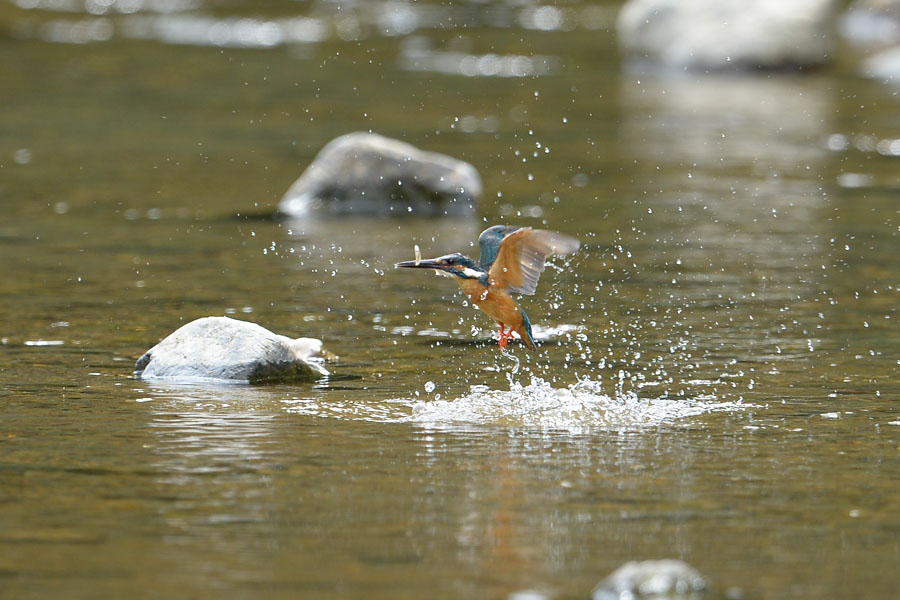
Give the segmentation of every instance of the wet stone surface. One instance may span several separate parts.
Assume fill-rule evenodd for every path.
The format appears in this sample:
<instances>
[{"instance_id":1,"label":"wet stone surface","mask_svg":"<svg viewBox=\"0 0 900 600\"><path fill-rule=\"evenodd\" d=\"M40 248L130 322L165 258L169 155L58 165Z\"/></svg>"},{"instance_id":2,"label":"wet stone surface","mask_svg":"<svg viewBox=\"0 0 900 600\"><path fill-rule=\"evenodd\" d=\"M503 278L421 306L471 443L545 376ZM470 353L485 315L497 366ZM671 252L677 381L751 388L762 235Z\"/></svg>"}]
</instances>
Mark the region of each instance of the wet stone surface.
<instances>
[{"instance_id":1,"label":"wet stone surface","mask_svg":"<svg viewBox=\"0 0 900 600\"><path fill-rule=\"evenodd\" d=\"M472 165L445 155L423 151L407 143L370 133L350 133L329 142L286 193L279 204L279 212L290 217L360 215L387 217L413 215L423 217L450 216L457 217L475 215L482 188L481 177Z\"/></svg>"},{"instance_id":2,"label":"wet stone surface","mask_svg":"<svg viewBox=\"0 0 900 600\"><path fill-rule=\"evenodd\" d=\"M293 339L275 334L256 324L224 317L205 317L184 325L165 338L139 358L135 366L134 377L145 379L163 379L174 382L223 381L255 384L296 381L314 381L329 374L323 364L321 340L306 338Z\"/></svg>"}]
</instances>

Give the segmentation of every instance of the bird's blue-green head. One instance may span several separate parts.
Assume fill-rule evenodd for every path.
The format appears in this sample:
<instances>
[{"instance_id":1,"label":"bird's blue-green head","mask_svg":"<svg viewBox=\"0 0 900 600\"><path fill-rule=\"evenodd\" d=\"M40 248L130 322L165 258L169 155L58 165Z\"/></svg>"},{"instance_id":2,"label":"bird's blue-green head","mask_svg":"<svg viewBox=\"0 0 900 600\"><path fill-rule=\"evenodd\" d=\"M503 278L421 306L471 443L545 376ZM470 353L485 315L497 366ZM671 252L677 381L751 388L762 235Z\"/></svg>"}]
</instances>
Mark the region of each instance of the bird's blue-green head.
<instances>
[{"instance_id":1,"label":"bird's blue-green head","mask_svg":"<svg viewBox=\"0 0 900 600\"><path fill-rule=\"evenodd\" d=\"M399 262L395 264L395 268L420 268L435 269L438 273L453 277L458 277L464 279L486 279L487 273L479 268L477 263L472 259L460 253L454 253L431 259Z\"/></svg>"}]
</instances>

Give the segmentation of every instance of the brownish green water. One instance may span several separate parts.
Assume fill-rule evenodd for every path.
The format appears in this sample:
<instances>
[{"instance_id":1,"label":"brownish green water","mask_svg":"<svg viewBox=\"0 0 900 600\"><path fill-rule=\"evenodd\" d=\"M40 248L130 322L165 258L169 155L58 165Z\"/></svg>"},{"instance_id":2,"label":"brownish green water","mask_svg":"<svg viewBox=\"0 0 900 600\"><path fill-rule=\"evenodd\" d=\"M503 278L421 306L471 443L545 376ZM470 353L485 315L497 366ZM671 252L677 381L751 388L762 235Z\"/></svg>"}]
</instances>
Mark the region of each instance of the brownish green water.
<instances>
[{"instance_id":1,"label":"brownish green water","mask_svg":"<svg viewBox=\"0 0 900 600\"><path fill-rule=\"evenodd\" d=\"M512 598L525 590L553 599L587 598L596 582L628 559L681 558L708 577L716 598L890 598L900 585L900 408L900 194L897 90L857 78L846 48L836 66L809 76L640 77L621 72L612 28L616 7L576 1L545 6L522 2L391 2L25 1L0 3L0 251L0 598ZM263 218L323 145L341 133L368 129L470 161L480 169L486 189L478 220L288 221ZM248 319L284 335L320 337L339 360L329 365L334 377L309 386L174 386L133 380L133 361L161 338L194 317L225 314ZM419 245L426 256L471 248L479 232L497 221L550 228L582 239L582 252L547 269L536 296L525 300L542 352L499 354L490 322L465 304L451 281L390 268Z\"/></svg>"}]
</instances>

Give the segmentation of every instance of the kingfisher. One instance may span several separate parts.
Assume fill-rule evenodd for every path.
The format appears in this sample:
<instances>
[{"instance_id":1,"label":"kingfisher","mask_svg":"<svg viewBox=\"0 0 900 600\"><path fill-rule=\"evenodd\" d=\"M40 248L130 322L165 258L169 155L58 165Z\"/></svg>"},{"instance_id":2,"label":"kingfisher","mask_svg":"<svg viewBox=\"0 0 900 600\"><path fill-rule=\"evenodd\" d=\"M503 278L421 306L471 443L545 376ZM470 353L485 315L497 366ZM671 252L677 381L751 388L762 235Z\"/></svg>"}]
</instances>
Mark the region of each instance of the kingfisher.
<instances>
[{"instance_id":1,"label":"kingfisher","mask_svg":"<svg viewBox=\"0 0 900 600\"><path fill-rule=\"evenodd\" d=\"M530 350L536 350L530 320L511 294L534 295L540 275L545 269L545 261L548 256L574 253L580 248L580 242L574 238L552 231L505 225L493 225L479 235L480 258L478 262L460 253L449 254L433 259L421 260L416 246L416 260L396 263L394 268L421 268L434 269L437 273L455 279L470 301L500 325L499 347L504 350L514 331Z\"/></svg>"}]
</instances>

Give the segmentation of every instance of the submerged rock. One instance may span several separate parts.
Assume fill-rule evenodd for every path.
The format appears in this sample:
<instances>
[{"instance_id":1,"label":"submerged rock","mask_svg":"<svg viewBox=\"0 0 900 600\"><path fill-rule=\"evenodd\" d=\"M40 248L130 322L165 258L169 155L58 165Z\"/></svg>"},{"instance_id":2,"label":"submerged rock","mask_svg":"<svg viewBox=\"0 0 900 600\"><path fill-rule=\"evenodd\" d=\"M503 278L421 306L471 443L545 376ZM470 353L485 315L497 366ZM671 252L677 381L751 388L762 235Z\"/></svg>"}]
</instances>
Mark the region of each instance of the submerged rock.
<instances>
[{"instance_id":1,"label":"submerged rock","mask_svg":"<svg viewBox=\"0 0 900 600\"><path fill-rule=\"evenodd\" d=\"M421 150L407 143L371 133L356 132L339 137L325 146L310 165L288 190L279 204L279 212L294 217L312 214L337 215L372 215L387 216L412 214L418 216L469 216L475 214L477 201L482 191L481 179L476 169L469 163L441 154Z\"/></svg>"},{"instance_id":2,"label":"submerged rock","mask_svg":"<svg viewBox=\"0 0 900 600\"><path fill-rule=\"evenodd\" d=\"M620 567L600 583L593 591L592 600L691 599L700 598L707 588L706 581L694 568L680 560L665 559L661 560L635 561L629 562Z\"/></svg>"},{"instance_id":3,"label":"submerged rock","mask_svg":"<svg viewBox=\"0 0 900 600\"><path fill-rule=\"evenodd\" d=\"M620 44L628 57L675 69L710 70L734 70L798 68L818 66L829 62L832 45L831 34L834 0L628 0L619 13L617 27Z\"/></svg>"},{"instance_id":4,"label":"submerged rock","mask_svg":"<svg viewBox=\"0 0 900 600\"><path fill-rule=\"evenodd\" d=\"M136 378L180 380L188 381L202 379L262 383L292 381L312 381L328 374L321 361L322 341L311 338L290 338L276 334L256 324L225 317L204 317L186 324L168 336L138 359L134 374Z\"/></svg>"}]
</instances>

